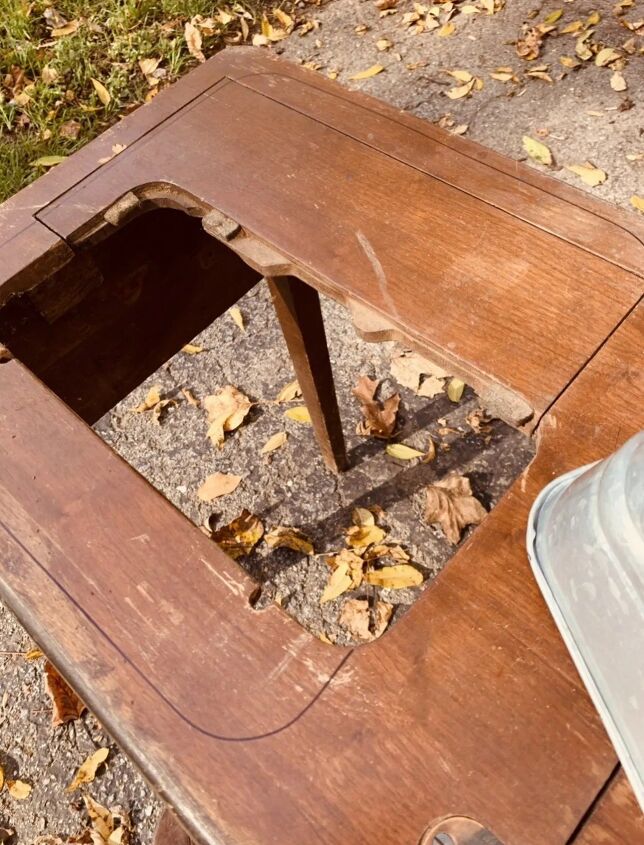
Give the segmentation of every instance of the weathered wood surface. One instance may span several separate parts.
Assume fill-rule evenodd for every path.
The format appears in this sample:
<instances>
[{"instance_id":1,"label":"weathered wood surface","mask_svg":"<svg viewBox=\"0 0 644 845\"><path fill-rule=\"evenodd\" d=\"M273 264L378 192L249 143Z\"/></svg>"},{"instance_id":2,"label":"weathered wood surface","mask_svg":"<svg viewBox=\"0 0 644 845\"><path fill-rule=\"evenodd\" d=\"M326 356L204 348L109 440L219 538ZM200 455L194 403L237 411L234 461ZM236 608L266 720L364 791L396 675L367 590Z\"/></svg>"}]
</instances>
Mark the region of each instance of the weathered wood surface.
<instances>
[{"instance_id":1,"label":"weathered wood surface","mask_svg":"<svg viewBox=\"0 0 644 845\"><path fill-rule=\"evenodd\" d=\"M644 841L644 817L626 777L621 769L598 801L587 821L574 839L572 845L637 845Z\"/></svg>"},{"instance_id":2,"label":"weathered wood surface","mask_svg":"<svg viewBox=\"0 0 644 845\"><path fill-rule=\"evenodd\" d=\"M28 198L32 216L72 246L95 234L106 210L133 191L150 202L188 204L193 213L205 214L214 207L240 223L246 232L271 245L292 263L292 272L341 300L362 303L387 318L397 335L429 350L478 385L494 384L500 393L500 406L512 404L515 418L545 411L642 294L643 228L639 222L562 185L367 98L354 96L306 71L242 49L222 54L182 82L110 132L110 141L129 144L121 154L99 167L106 139L90 145L55 171L56 178L19 194L14 203L22 215ZM5 219L14 213L11 204L3 210ZM18 284L9 277L6 289Z\"/></svg>"},{"instance_id":3,"label":"weathered wood surface","mask_svg":"<svg viewBox=\"0 0 644 845\"><path fill-rule=\"evenodd\" d=\"M357 845L415 844L432 820L454 813L475 818L507 845L565 845L615 768L615 756L532 578L523 546L528 509L541 487L558 473L605 455L644 425L643 306L629 312L641 296L642 226L602 204L476 146L272 59L240 51L208 63L0 209L0 256L10 243L12 259L1 263L0 300L43 279L74 250L62 300L46 284L27 295L38 319L60 329L54 346L60 359L95 291L93 263L114 227L101 221L139 210L131 201L113 206L133 189L145 203L175 204L201 216L215 207L245 227L235 251L266 242L289 271L336 297L370 309L416 345L456 363L463 372L517 396L541 414L538 455L514 487L402 621L380 641L353 652L321 644L275 607L258 613L249 608L252 581L103 444L16 359L0 364L0 592L74 686L201 842ZM6 323L25 357L47 354L29 345L26 319ZM629 832L640 828L630 800L612 822ZM105 166L97 165L114 143L128 143L127 149ZM56 390L73 395L76 373ZM89 261L79 282L70 269ZM110 386L113 395L126 388L126 377ZM78 406L87 420L97 411ZM255 278L241 274L240 289ZM43 377L55 381L42 359Z\"/></svg>"},{"instance_id":4,"label":"weathered wood surface","mask_svg":"<svg viewBox=\"0 0 644 845\"><path fill-rule=\"evenodd\" d=\"M537 491L555 474L605 454L641 426L644 390L641 354L644 307L625 322L567 392L544 423L538 455L523 476L413 608L381 641L349 653L316 641L275 607L258 614L248 606L252 582L14 360L0 365L0 572L2 594L63 672L199 838L204 842L365 843L416 842L431 820L453 812L473 817L495 832L504 845L564 844L614 768L615 756L534 583L524 551L525 519ZM618 401L627 390L631 403Z\"/></svg>"}]
</instances>

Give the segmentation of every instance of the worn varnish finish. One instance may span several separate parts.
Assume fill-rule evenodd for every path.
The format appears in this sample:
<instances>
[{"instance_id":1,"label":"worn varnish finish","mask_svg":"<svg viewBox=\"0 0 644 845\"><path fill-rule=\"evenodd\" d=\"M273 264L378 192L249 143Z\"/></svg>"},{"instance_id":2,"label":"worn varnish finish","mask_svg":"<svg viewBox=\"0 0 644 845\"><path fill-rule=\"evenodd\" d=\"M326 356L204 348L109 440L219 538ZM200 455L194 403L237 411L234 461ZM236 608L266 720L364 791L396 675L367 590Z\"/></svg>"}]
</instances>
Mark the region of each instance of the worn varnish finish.
<instances>
[{"instance_id":1,"label":"worn varnish finish","mask_svg":"<svg viewBox=\"0 0 644 845\"><path fill-rule=\"evenodd\" d=\"M39 643L201 842L354 845L415 845L433 821L451 814L474 818L506 845L563 845L598 820L589 812L615 768L616 758L532 578L523 546L528 509L541 487L558 473L603 456L644 425L642 279L642 227L614 210L467 142L278 61L237 50L211 61L0 208L0 266L0 337L22 361L0 356L0 591ZM380 641L352 652L316 640L275 607L254 612L250 579L104 444L30 370L91 421L207 321L252 285L260 272L278 279L278 304L302 373L311 352L287 276L298 278L352 305L367 334L402 336L491 392L516 421L534 410L540 447L533 463L407 615ZM204 218L205 236L186 219L175 249L157 260L149 229L154 219L167 242L178 211L145 212L161 204ZM117 350L113 375L91 382L107 366L98 353L119 324L145 335ZM642 829L631 797L610 818L622 833ZM338 418L319 401L319 427L332 445ZM311 403L331 394L309 365ZM153 299L157 271L161 304L152 324L140 321ZM183 304L177 292L183 260L194 277ZM151 345L150 357L132 370L138 343ZM116 142L128 149L104 166L97 165ZM130 298L127 280L140 279Z\"/></svg>"},{"instance_id":2,"label":"worn varnish finish","mask_svg":"<svg viewBox=\"0 0 644 845\"><path fill-rule=\"evenodd\" d=\"M573 841L573 845L636 845L644 840L644 817L626 777L620 770L596 804L589 818Z\"/></svg>"}]
</instances>

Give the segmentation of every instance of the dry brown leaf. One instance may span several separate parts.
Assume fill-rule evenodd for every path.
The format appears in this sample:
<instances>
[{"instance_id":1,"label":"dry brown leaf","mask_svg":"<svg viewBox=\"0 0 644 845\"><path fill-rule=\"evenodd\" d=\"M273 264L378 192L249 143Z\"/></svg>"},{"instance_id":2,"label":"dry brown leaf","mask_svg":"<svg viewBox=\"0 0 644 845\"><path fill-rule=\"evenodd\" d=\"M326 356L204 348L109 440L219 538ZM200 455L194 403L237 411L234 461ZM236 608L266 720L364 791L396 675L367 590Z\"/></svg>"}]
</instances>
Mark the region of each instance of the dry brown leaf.
<instances>
[{"instance_id":1,"label":"dry brown leaf","mask_svg":"<svg viewBox=\"0 0 644 845\"><path fill-rule=\"evenodd\" d=\"M268 454L278 449L287 442L288 434L286 431L280 431L272 436L264 445L260 451L263 454Z\"/></svg>"},{"instance_id":2,"label":"dry brown leaf","mask_svg":"<svg viewBox=\"0 0 644 845\"><path fill-rule=\"evenodd\" d=\"M344 604L339 619L340 624L347 629L354 638L366 642L373 641L382 635L386 629L393 613L393 606L387 602L379 601L374 610L374 630L370 629L371 614L369 608L369 602L365 599L349 599Z\"/></svg>"},{"instance_id":3,"label":"dry brown leaf","mask_svg":"<svg viewBox=\"0 0 644 845\"><path fill-rule=\"evenodd\" d=\"M492 420L484 409L479 408L467 415L466 420L475 433L487 433L491 430L489 424Z\"/></svg>"},{"instance_id":4,"label":"dry brown leaf","mask_svg":"<svg viewBox=\"0 0 644 845\"><path fill-rule=\"evenodd\" d=\"M363 555L363 559L368 562L384 558L389 558L400 563L408 562L410 558L406 551L399 544L373 544Z\"/></svg>"},{"instance_id":5,"label":"dry brown leaf","mask_svg":"<svg viewBox=\"0 0 644 845\"><path fill-rule=\"evenodd\" d=\"M443 379L432 375L423 380L418 391L419 396L427 398L432 398L444 392L445 383Z\"/></svg>"},{"instance_id":6,"label":"dry brown leaf","mask_svg":"<svg viewBox=\"0 0 644 845\"><path fill-rule=\"evenodd\" d=\"M361 404L361 408L364 418L358 425L356 430L359 435L376 437L386 439L391 437L395 428L398 409L400 402L400 395L396 393L381 402L375 399L375 395L379 382L370 379L362 374L352 391Z\"/></svg>"},{"instance_id":7,"label":"dry brown leaf","mask_svg":"<svg viewBox=\"0 0 644 845\"><path fill-rule=\"evenodd\" d=\"M301 396L301 390L298 381L296 380L286 385L279 393L275 401L278 403L284 403L292 401Z\"/></svg>"},{"instance_id":8,"label":"dry brown leaf","mask_svg":"<svg viewBox=\"0 0 644 845\"><path fill-rule=\"evenodd\" d=\"M565 68L572 69L580 68L582 64L580 60L576 58L567 56L560 56L559 61Z\"/></svg>"},{"instance_id":9,"label":"dry brown leaf","mask_svg":"<svg viewBox=\"0 0 644 845\"><path fill-rule=\"evenodd\" d=\"M80 717L86 708L84 704L59 674L53 665L48 661L44 665L45 681L45 691L51 698L53 707L52 714L52 726L55 727L75 720Z\"/></svg>"},{"instance_id":10,"label":"dry brown leaf","mask_svg":"<svg viewBox=\"0 0 644 845\"><path fill-rule=\"evenodd\" d=\"M516 52L519 57L527 61L531 61L538 58L542 44L542 33L536 28L528 28L523 37L519 38L516 43Z\"/></svg>"},{"instance_id":11,"label":"dry brown leaf","mask_svg":"<svg viewBox=\"0 0 644 845\"><path fill-rule=\"evenodd\" d=\"M312 420L308 409L305 405L301 405L288 409L284 412L284 416L296 422L303 424L311 424Z\"/></svg>"},{"instance_id":12,"label":"dry brown leaf","mask_svg":"<svg viewBox=\"0 0 644 845\"><path fill-rule=\"evenodd\" d=\"M189 53L201 63L205 62L205 57L202 51L202 37L199 30L192 21L186 21L184 29L184 36Z\"/></svg>"},{"instance_id":13,"label":"dry brown leaf","mask_svg":"<svg viewBox=\"0 0 644 845\"><path fill-rule=\"evenodd\" d=\"M61 26L51 30L52 37L57 38L61 38L76 33L80 26L80 22L77 20L73 20Z\"/></svg>"},{"instance_id":14,"label":"dry brown leaf","mask_svg":"<svg viewBox=\"0 0 644 845\"><path fill-rule=\"evenodd\" d=\"M308 555L314 554L314 547L312 542L297 528L286 526L277 526L266 534L264 539L270 548L287 548Z\"/></svg>"},{"instance_id":15,"label":"dry brown leaf","mask_svg":"<svg viewBox=\"0 0 644 845\"><path fill-rule=\"evenodd\" d=\"M236 560L241 556L249 554L262 537L264 533L264 527L260 520L245 508L240 515L229 524L213 532L212 539L231 557Z\"/></svg>"},{"instance_id":16,"label":"dry brown leaf","mask_svg":"<svg viewBox=\"0 0 644 845\"><path fill-rule=\"evenodd\" d=\"M101 103L105 106L109 105L111 100L111 96L109 92L105 86L98 80L94 78L91 78L91 81L98 97Z\"/></svg>"},{"instance_id":17,"label":"dry brown leaf","mask_svg":"<svg viewBox=\"0 0 644 845\"><path fill-rule=\"evenodd\" d=\"M347 529L346 534L346 541L348 546L358 550L363 549L372 544L379 544L387 534L381 527L375 525L354 525Z\"/></svg>"},{"instance_id":18,"label":"dry brown leaf","mask_svg":"<svg viewBox=\"0 0 644 845\"><path fill-rule=\"evenodd\" d=\"M459 542L462 530L470 524L478 525L486 515L486 511L482 504L473 496L470 481L466 476L451 475L426 488L426 505L425 518L428 523L440 525L446 537L451 544L455 545Z\"/></svg>"},{"instance_id":19,"label":"dry brown leaf","mask_svg":"<svg viewBox=\"0 0 644 845\"><path fill-rule=\"evenodd\" d=\"M210 502L217 498L231 494L238 486L243 477L232 474L226 474L218 472L208 476L199 488L197 492L198 498L205 502Z\"/></svg>"},{"instance_id":20,"label":"dry brown leaf","mask_svg":"<svg viewBox=\"0 0 644 845\"><path fill-rule=\"evenodd\" d=\"M566 169L578 175L584 183L592 187L599 185L606 181L607 177L607 173L589 162L583 164L567 165Z\"/></svg>"},{"instance_id":21,"label":"dry brown leaf","mask_svg":"<svg viewBox=\"0 0 644 845\"><path fill-rule=\"evenodd\" d=\"M80 133L82 126L78 121L71 119L62 124L59 128L58 133L61 138L71 140L75 140Z\"/></svg>"},{"instance_id":22,"label":"dry brown leaf","mask_svg":"<svg viewBox=\"0 0 644 845\"><path fill-rule=\"evenodd\" d=\"M90 795L84 795L83 798L88 815L92 826L98 833L103 840L108 840L114 829L114 819L110 810L97 802Z\"/></svg>"},{"instance_id":23,"label":"dry brown leaf","mask_svg":"<svg viewBox=\"0 0 644 845\"><path fill-rule=\"evenodd\" d=\"M418 586L423 583L423 577L420 571L408 564L400 564L393 566L385 566L379 569L367 572L363 579L368 583L386 589L401 589Z\"/></svg>"},{"instance_id":24,"label":"dry brown leaf","mask_svg":"<svg viewBox=\"0 0 644 845\"><path fill-rule=\"evenodd\" d=\"M32 791L32 787L31 785L20 780L7 780L6 783L7 790L14 800L24 800L28 798Z\"/></svg>"},{"instance_id":25,"label":"dry brown leaf","mask_svg":"<svg viewBox=\"0 0 644 845\"><path fill-rule=\"evenodd\" d=\"M245 327L243 314L238 306L233 306L228 309L228 313L240 330L245 331Z\"/></svg>"},{"instance_id":26,"label":"dry brown leaf","mask_svg":"<svg viewBox=\"0 0 644 845\"><path fill-rule=\"evenodd\" d=\"M218 393L205 397L202 403L207 413L209 425L207 436L215 446L220 447L224 444L225 432L230 432L238 428L241 424L252 406L252 402L240 391L232 385L227 385Z\"/></svg>"}]
</instances>

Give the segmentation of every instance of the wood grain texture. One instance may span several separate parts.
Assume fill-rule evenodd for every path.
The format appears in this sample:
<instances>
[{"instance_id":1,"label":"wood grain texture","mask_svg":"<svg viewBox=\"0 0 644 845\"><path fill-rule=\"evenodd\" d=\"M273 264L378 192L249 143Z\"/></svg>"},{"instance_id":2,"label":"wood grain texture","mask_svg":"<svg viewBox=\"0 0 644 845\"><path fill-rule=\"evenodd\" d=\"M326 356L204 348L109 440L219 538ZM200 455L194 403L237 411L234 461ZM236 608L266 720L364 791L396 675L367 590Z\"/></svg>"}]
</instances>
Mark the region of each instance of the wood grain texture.
<instances>
[{"instance_id":1,"label":"wood grain texture","mask_svg":"<svg viewBox=\"0 0 644 845\"><path fill-rule=\"evenodd\" d=\"M644 841L644 817L626 777L620 769L617 775L595 806L587 822L570 845L635 845Z\"/></svg>"},{"instance_id":2,"label":"wood grain texture","mask_svg":"<svg viewBox=\"0 0 644 845\"><path fill-rule=\"evenodd\" d=\"M527 513L540 488L561 472L606 455L644 425L644 308L641 304L642 226L611 208L477 146L263 55L236 50L205 65L0 208L0 252L20 238L22 258L1 265L0 300L48 275L38 288L5 305L0 320L13 312L11 345L73 404L52 373L79 360L74 339L84 316L86 338L100 339L104 317L117 326L125 311L101 305L92 321L86 313L106 273L100 254L117 282L123 271L109 247L147 219L130 220L148 205L177 205L200 217L215 208L243 227L242 244L264 244L277 261L324 292L369 308L417 346L526 399L540 415L538 456L409 613L378 642L351 652L320 643L274 606L257 614L248 604L254 585L240 569L130 469L16 359L0 363L0 592L77 691L203 844L415 845L431 822L450 814L472 817L507 845L566 845L615 768L616 758L532 577L524 548ZM90 406L127 387L127 353L115 384L84 393ZM640 830L631 798L609 820L620 833ZM116 142L129 146L103 167L96 162ZM172 345L195 316L189 308ZM159 337L146 367L165 349ZM238 292L234 283L220 292L221 300ZM239 272L239 289L256 278ZM179 243L169 262L183 257ZM49 370L47 348L56 350Z\"/></svg>"},{"instance_id":3,"label":"wood grain texture","mask_svg":"<svg viewBox=\"0 0 644 845\"><path fill-rule=\"evenodd\" d=\"M131 192L157 202L181 195L197 213L217 209L290 260L295 274L342 301L354 300L383 315L405 339L447 360L457 372L478 384L492 383L524 400L539 416L547 409L642 294L642 228L607 206L479 148L363 97L354 96L306 71L243 50L215 58L200 76L202 90L173 94L174 115L162 101L157 123L146 117L147 130L115 159L79 179L35 212L35 217L68 243L82 242L110 208Z\"/></svg>"},{"instance_id":4,"label":"wood grain texture","mask_svg":"<svg viewBox=\"0 0 644 845\"><path fill-rule=\"evenodd\" d=\"M106 447L14 360L0 366L0 495L3 527L0 533L1 592L67 678L139 764L201 842L268 842L366 845L416 842L432 820L451 813L472 816L508 845L564 845L615 766L615 756L531 576L524 549L525 519L537 491L555 474L603 455L641 426L644 390L641 354L644 307L627 320L559 402L542 433L539 452L531 466L413 608L381 641L348 654L314 640L276 607L257 615L246 604L252 585L245 575ZM627 386L632 406L617 401Z\"/></svg>"}]
</instances>

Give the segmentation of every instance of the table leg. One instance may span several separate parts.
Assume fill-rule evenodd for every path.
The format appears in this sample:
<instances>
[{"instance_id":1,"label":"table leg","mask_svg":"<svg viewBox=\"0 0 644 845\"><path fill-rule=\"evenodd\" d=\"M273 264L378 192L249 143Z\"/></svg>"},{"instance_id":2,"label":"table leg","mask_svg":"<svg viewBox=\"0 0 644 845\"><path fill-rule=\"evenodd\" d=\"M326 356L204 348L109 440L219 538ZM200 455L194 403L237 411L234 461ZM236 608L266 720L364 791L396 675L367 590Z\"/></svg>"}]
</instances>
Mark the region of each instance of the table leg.
<instances>
[{"instance_id":1,"label":"table leg","mask_svg":"<svg viewBox=\"0 0 644 845\"><path fill-rule=\"evenodd\" d=\"M273 301L306 405L310 413L313 425L325 462L335 472L346 468L347 463L345 447L319 299L317 291L294 277L275 277L268 280Z\"/></svg>"}]
</instances>

